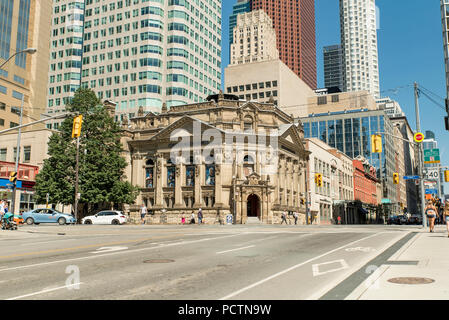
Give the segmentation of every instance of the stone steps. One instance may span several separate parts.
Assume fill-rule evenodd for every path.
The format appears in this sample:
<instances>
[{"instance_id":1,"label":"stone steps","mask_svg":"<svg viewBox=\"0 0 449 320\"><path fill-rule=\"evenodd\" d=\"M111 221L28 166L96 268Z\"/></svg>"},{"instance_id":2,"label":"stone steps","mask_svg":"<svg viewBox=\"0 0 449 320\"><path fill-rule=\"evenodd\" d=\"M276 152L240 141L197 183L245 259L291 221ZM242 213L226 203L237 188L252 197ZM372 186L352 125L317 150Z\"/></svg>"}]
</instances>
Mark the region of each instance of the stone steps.
<instances>
[{"instance_id":1,"label":"stone steps","mask_svg":"<svg viewBox=\"0 0 449 320\"><path fill-rule=\"evenodd\" d=\"M248 217L246 223L247 224L262 224L262 223L259 219L258 217Z\"/></svg>"}]
</instances>

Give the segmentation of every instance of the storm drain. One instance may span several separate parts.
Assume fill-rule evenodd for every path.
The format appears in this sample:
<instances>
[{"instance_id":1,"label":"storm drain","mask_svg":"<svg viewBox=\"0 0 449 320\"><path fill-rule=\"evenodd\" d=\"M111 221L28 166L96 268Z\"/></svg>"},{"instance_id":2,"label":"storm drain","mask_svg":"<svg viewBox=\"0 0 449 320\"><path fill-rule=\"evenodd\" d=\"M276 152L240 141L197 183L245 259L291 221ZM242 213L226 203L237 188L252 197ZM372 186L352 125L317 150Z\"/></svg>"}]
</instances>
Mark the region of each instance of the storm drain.
<instances>
[{"instance_id":1,"label":"storm drain","mask_svg":"<svg viewBox=\"0 0 449 320\"><path fill-rule=\"evenodd\" d=\"M392 278L387 281L396 284L407 284L411 285L428 284L435 282L435 280L429 278L411 277L401 277L397 278Z\"/></svg>"},{"instance_id":2,"label":"storm drain","mask_svg":"<svg viewBox=\"0 0 449 320\"><path fill-rule=\"evenodd\" d=\"M175 260L167 259L147 259L149 260L145 260L144 263L170 263L175 262Z\"/></svg>"}]
</instances>

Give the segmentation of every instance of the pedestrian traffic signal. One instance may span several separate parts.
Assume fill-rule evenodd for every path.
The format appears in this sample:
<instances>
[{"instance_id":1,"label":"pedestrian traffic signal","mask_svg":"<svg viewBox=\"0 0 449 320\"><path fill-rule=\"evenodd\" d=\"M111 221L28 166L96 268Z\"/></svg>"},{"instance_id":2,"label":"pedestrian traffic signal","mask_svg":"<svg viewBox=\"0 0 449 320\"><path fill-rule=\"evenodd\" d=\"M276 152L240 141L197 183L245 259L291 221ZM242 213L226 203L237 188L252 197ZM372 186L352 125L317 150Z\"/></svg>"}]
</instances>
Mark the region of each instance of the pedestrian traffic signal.
<instances>
[{"instance_id":1,"label":"pedestrian traffic signal","mask_svg":"<svg viewBox=\"0 0 449 320\"><path fill-rule=\"evenodd\" d=\"M382 136L380 135L371 135L371 143L372 153L382 153Z\"/></svg>"},{"instance_id":2,"label":"pedestrian traffic signal","mask_svg":"<svg viewBox=\"0 0 449 320\"><path fill-rule=\"evenodd\" d=\"M315 175L315 182L318 187L322 187L323 185L323 179L322 174L318 173L316 174Z\"/></svg>"},{"instance_id":3,"label":"pedestrian traffic signal","mask_svg":"<svg viewBox=\"0 0 449 320\"><path fill-rule=\"evenodd\" d=\"M10 172L10 174L9 181L15 183L17 180L17 172Z\"/></svg>"},{"instance_id":4,"label":"pedestrian traffic signal","mask_svg":"<svg viewBox=\"0 0 449 320\"><path fill-rule=\"evenodd\" d=\"M73 138L78 138L81 134L82 121L83 117L84 116L80 115L76 117L75 117L73 122L72 137Z\"/></svg>"},{"instance_id":5,"label":"pedestrian traffic signal","mask_svg":"<svg viewBox=\"0 0 449 320\"><path fill-rule=\"evenodd\" d=\"M393 183L395 184L399 184L399 175L398 173L394 173L393 176Z\"/></svg>"},{"instance_id":6,"label":"pedestrian traffic signal","mask_svg":"<svg viewBox=\"0 0 449 320\"><path fill-rule=\"evenodd\" d=\"M444 172L445 182L449 182L449 170L447 170Z\"/></svg>"}]
</instances>

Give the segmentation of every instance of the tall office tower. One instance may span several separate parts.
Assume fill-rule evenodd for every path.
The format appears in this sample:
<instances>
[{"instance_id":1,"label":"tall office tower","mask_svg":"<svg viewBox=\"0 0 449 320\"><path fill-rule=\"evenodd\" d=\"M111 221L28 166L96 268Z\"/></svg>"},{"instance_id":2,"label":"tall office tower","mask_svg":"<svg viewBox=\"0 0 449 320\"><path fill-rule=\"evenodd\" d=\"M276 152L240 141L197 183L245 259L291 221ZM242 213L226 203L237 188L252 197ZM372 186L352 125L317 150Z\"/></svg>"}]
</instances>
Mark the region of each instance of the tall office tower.
<instances>
[{"instance_id":1,"label":"tall office tower","mask_svg":"<svg viewBox=\"0 0 449 320\"><path fill-rule=\"evenodd\" d=\"M279 52L276 46L276 34L274 29L272 26L272 21L268 15L262 10L258 10L238 15L236 27L234 29L234 41L231 45L231 65L256 62L266 61L279 58Z\"/></svg>"},{"instance_id":2,"label":"tall office tower","mask_svg":"<svg viewBox=\"0 0 449 320\"><path fill-rule=\"evenodd\" d=\"M0 71L0 130L19 125L19 121L21 101L23 95L24 101L23 123L30 122L37 118L45 111L47 75L47 69L49 51L48 47L51 1L15 0L1 0L0 5L0 65L14 54L29 48L34 48L38 51L33 55L22 53L16 55L4 65ZM4 157L0 153L0 160Z\"/></svg>"},{"instance_id":3,"label":"tall office tower","mask_svg":"<svg viewBox=\"0 0 449 320\"><path fill-rule=\"evenodd\" d=\"M302 79L307 85L313 89L317 88L316 63L316 49L315 26L315 0L286 0L282 1L276 0L252 0L252 10L262 9L270 16L273 21L277 39L277 46L280 55L280 59Z\"/></svg>"},{"instance_id":4,"label":"tall office tower","mask_svg":"<svg viewBox=\"0 0 449 320\"><path fill-rule=\"evenodd\" d=\"M377 29L376 18L376 9L375 0L340 0L340 15L341 37L341 44L343 49L344 71L344 91L354 91L367 90L377 98L380 98L379 72L378 65Z\"/></svg>"},{"instance_id":5,"label":"tall office tower","mask_svg":"<svg viewBox=\"0 0 449 320\"><path fill-rule=\"evenodd\" d=\"M53 3L50 51L50 61L49 68L47 114L51 115L65 111L65 107L81 84L81 73L83 49L84 13L84 0L60 0ZM47 127L57 129L59 124L62 120L47 121Z\"/></svg>"},{"instance_id":6,"label":"tall office tower","mask_svg":"<svg viewBox=\"0 0 449 320\"><path fill-rule=\"evenodd\" d=\"M443 33L444 56L445 61L446 83L446 89L447 93L446 97L449 98L449 0L440 0L441 2L442 25Z\"/></svg>"},{"instance_id":7,"label":"tall office tower","mask_svg":"<svg viewBox=\"0 0 449 320\"><path fill-rule=\"evenodd\" d=\"M92 88L100 99L115 102L117 119L122 120L124 116L134 117L141 106L146 111L160 112L164 103L168 106L204 101L209 94L217 92L221 87L221 0L195 1L178 0L156 1L134 0L116 0L112 1L88 0L84 1L62 0L54 4L54 18L60 18L62 9L66 10L70 4L74 5L72 15L72 24L64 30L66 42L61 42L60 33L55 35L52 44L59 47L52 50L58 55L52 55L55 80L65 81L50 83L49 94L49 109L52 108L52 98L56 107L64 109L63 100L71 97L78 86ZM66 49L73 55L68 59ZM56 98L62 104L56 106ZM57 28L54 24L53 31Z\"/></svg>"},{"instance_id":8,"label":"tall office tower","mask_svg":"<svg viewBox=\"0 0 449 320\"><path fill-rule=\"evenodd\" d=\"M229 43L231 46L234 41L234 37L233 39L234 34L233 32L234 28L237 24L237 16L242 13L246 13L251 11L251 0L238 0L236 4L233 7L233 11L229 18Z\"/></svg>"},{"instance_id":9,"label":"tall office tower","mask_svg":"<svg viewBox=\"0 0 449 320\"><path fill-rule=\"evenodd\" d=\"M343 71L344 73L343 64L343 53L341 45L334 45L332 46L327 46L323 48L324 68L324 83L326 88L336 87L343 91L344 86L343 77Z\"/></svg>"},{"instance_id":10,"label":"tall office tower","mask_svg":"<svg viewBox=\"0 0 449 320\"><path fill-rule=\"evenodd\" d=\"M429 130L425 132L425 139L423 142L423 148L425 151L429 151L435 149L439 149L438 144L438 142L435 137L435 132ZM444 178L444 170L440 169L440 176L439 181L438 181L433 185L427 186L428 189L437 189L439 193L438 194L438 195L441 199L445 193L444 192L444 185L445 181ZM424 164L424 168L427 169L431 168L436 169L440 167L442 165L439 163L426 163L428 164Z\"/></svg>"}]
</instances>

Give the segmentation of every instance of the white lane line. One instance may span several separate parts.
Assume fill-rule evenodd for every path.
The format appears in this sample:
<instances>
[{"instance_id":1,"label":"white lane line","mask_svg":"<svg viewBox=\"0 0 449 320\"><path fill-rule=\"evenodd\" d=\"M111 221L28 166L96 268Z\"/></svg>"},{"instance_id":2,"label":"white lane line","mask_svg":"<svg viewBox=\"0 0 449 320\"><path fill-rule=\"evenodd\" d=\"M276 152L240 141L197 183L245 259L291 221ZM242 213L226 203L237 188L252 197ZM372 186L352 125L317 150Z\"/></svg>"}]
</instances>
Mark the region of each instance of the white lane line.
<instances>
[{"instance_id":1,"label":"white lane line","mask_svg":"<svg viewBox=\"0 0 449 320\"><path fill-rule=\"evenodd\" d=\"M101 257L110 256L118 254L139 252L144 251L158 249L162 247L168 247L180 245L185 244L189 244L207 241L213 240L217 240L225 238L238 236L243 234L235 234L237 235L232 235L220 237L202 239L198 240L186 241L170 244L164 245L162 244L156 247L143 248L131 250L123 251L118 251L104 254L92 255L83 257L54 261L22 266L13 267L2 269L0 269L0 272L36 267L54 264L66 262L93 259Z\"/></svg>"},{"instance_id":2,"label":"white lane line","mask_svg":"<svg viewBox=\"0 0 449 320\"><path fill-rule=\"evenodd\" d=\"M15 300L28 297L35 295L37 295L54 291L66 288L68 289L73 286L78 286L84 283L79 282L81 283L77 283L60 287L44 290L37 292L32 293L24 295L6 299L4 300Z\"/></svg>"},{"instance_id":3,"label":"white lane line","mask_svg":"<svg viewBox=\"0 0 449 320\"><path fill-rule=\"evenodd\" d=\"M243 250L249 248L255 247L255 245L251 245L251 246L242 247L240 248L232 249L224 251L216 252L216 254L221 254L234 251Z\"/></svg>"},{"instance_id":4,"label":"white lane line","mask_svg":"<svg viewBox=\"0 0 449 320\"><path fill-rule=\"evenodd\" d=\"M325 256L335 252L359 242L373 237L384 232L380 232L352 242L345 245L332 250L310 259L279 272L263 279L251 285L247 286L228 295L219 299L220 300L225 300L229 299L246 291L266 282L279 276L298 268L311 262L319 259Z\"/></svg>"},{"instance_id":5,"label":"white lane line","mask_svg":"<svg viewBox=\"0 0 449 320\"><path fill-rule=\"evenodd\" d=\"M76 240L78 239L63 239L59 240L55 240L39 242L33 242L29 243L21 244L21 246L38 245L48 243L57 243L61 241L65 241Z\"/></svg>"}]
</instances>

